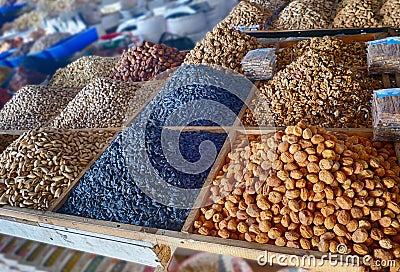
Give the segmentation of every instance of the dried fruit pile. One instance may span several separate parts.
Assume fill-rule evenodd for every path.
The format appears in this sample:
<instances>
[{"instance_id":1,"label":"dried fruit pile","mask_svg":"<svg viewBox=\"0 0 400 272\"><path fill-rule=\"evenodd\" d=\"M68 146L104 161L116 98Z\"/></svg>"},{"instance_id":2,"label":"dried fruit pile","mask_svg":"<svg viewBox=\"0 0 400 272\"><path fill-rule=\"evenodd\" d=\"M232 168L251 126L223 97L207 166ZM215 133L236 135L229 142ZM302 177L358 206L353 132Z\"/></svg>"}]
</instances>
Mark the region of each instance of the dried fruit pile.
<instances>
[{"instance_id":1,"label":"dried fruit pile","mask_svg":"<svg viewBox=\"0 0 400 272\"><path fill-rule=\"evenodd\" d=\"M135 46L125 51L111 73L110 77L118 80L129 81L147 81L152 79L157 75L167 70L180 66L182 63L186 54L180 51L176 48L172 48L162 44L155 44L147 41L141 46Z\"/></svg>"},{"instance_id":2,"label":"dried fruit pile","mask_svg":"<svg viewBox=\"0 0 400 272\"><path fill-rule=\"evenodd\" d=\"M271 134L251 136L241 135L236 139L233 150L228 154L227 164L223 166L211 186L210 205L201 209L201 214L194 223L195 233L276 245L337 253L339 244L347 245L348 251L339 253L365 255L369 254L376 260L396 260L396 268L400 268L400 205L400 170L392 143L373 142L366 138L341 134L328 134L322 129L302 123Z\"/></svg>"},{"instance_id":3,"label":"dried fruit pile","mask_svg":"<svg viewBox=\"0 0 400 272\"><path fill-rule=\"evenodd\" d=\"M324 37L326 38L312 38L310 48L305 52L298 59L276 74L272 80L261 85L260 92L253 101L254 109L253 113L259 125L264 125L273 121L276 126L283 126L292 125L304 119L314 125L320 125L324 127L371 127L371 106L370 102L372 90L382 88L381 82L373 80L364 73L356 70L353 66L365 62L361 60L350 61L353 57L361 56L360 52L364 52L365 48L361 46L355 48L334 38ZM348 53L358 53L352 56Z\"/></svg>"},{"instance_id":4,"label":"dried fruit pile","mask_svg":"<svg viewBox=\"0 0 400 272\"><path fill-rule=\"evenodd\" d=\"M51 205L71 184L85 168L113 137L114 132L110 131L95 131L45 130L39 130L37 131L31 131L25 134L12 143L0 156L0 205L9 205L19 207L24 207L42 210L47 210Z\"/></svg>"}]
</instances>

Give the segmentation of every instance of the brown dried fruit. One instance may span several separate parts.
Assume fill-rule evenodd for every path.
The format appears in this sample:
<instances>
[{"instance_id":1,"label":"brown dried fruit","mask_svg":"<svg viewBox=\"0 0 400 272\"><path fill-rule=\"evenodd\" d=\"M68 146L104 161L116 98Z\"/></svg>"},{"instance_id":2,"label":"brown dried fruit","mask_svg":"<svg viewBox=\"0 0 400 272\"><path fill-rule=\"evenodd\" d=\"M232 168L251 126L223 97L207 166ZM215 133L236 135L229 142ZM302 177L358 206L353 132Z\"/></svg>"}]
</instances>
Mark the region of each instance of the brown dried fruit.
<instances>
[{"instance_id":1,"label":"brown dried fruit","mask_svg":"<svg viewBox=\"0 0 400 272\"><path fill-rule=\"evenodd\" d=\"M352 235L352 241L359 244L364 243L368 238L368 234L367 230L366 230L362 228L358 228Z\"/></svg>"},{"instance_id":2,"label":"brown dried fruit","mask_svg":"<svg viewBox=\"0 0 400 272\"><path fill-rule=\"evenodd\" d=\"M337 220L340 224L345 225L346 225L350 222L351 218L349 212L348 212L344 210L341 210L336 213Z\"/></svg>"},{"instance_id":3,"label":"brown dried fruit","mask_svg":"<svg viewBox=\"0 0 400 272\"><path fill-rule=\"evenodd\" d=\"M336 198L336 201L340 208L346 210L350 210L352 207L352 201L349 197L345 196L341 196Z\"/></svg>"}]
</instances>

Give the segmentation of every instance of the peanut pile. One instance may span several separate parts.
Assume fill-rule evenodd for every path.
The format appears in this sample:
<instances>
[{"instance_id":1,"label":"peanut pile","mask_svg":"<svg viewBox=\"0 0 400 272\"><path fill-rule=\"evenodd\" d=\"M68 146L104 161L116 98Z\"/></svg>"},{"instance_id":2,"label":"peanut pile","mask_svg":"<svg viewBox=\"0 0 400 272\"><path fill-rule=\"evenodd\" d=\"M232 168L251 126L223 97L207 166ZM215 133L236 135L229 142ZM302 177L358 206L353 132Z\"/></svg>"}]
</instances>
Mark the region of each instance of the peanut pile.
<instances>
[{"instance_id":1,"label":"peanut pile","mask_svg":"<svg viewBox=\"0 0 400 272\"><path fill-rule=\"evenodd\" d=\"M241 61L249 51L259 48L260 45L257 39L246 34L238 30L218 26L206 34L206 37L196 44L196 47L187 54L184 63L187 64L203 64L211 66L217 65L234 70L241 73Z\"/></svg>"},{"instance_id":2,"label":"peanut pile","mask_svg":"<svg viewBox=\"0 0 400 272\"><path fill-rule=\"evenodd\" d=\"M49 82L49 86L81 89L85 87L88 83L94 79L101 77L109 76L112 70L117 63L119 59L118 57L85 56L71 63L64 68L58 69Z\"/></svg>"},{"instance_id":3,"label":"peanut pile","mask_svg":"<svg viewBox=\"0 0 400 272\"><path fill-rule=\"evenodd\" d=\"M337 253L339 243L347 246L348 251L339 253L346 254L371 255L374 260L396 260L396 269L400 268L400 177L400 171L393 145L389 143L373 142L369 139L357 136L351 136L341 133L327 133L324 129L299 123L298 125L264 135L239 135L223 166L210 186L209 206L202 208L199 217L194 223L194 233L288 247ZM371 269L375 270L383 268L372 265Z\"/></svg>"},{"instance_id":4,"label":"peanut pile","mask_svg":"<svg viewBox=\"0 0 400 272\"><path fill-rule=\"evenodd\" d=\"M51 205L71 184L85 168L113 137L114 132L105 130L101 131L92 130L88 131L56 130L38 130L26 133L11 144L0 156L0 205L9 205L19 207L24 207L42 210L47 210Z\"/></svg>"},{"instance_id":5,"label":"peanut pile","mask_svg":"<svg viewBox=\"0 0 400 272\"><path fill-rule=\"evenodd\" d=\"M288 5L280 12L278 16L272 23L270 28L273 29L281 30L285 29L290 30L299 30L314 29L329 28L329 23L328 18L323 14L325 13L320 13L312 9L308 4L301 1L293 1Z\"/></svg>"},{"instance_id":6,"label":"peanut pile","mask_svg":"<svg viewBox=\"0 0 400 272\"><path fill-rule=\"evenodd\" d=\"M352 62L351 59L366 51L362 45L347 51L346 48L352 47L334 38L324 37L326 38L313 38L309 49L295 61L288 65L285 69L280 71L268 82L263 82L260 87L260 92L253 101L254 109L253 113L260 126L272 121L277 126L293 125L302 120L306 120L311 124L326 127L371 127L371 91L382 87L382 83L367 76L365 72L358 71L352 67L365 61L357 59ZM350 52L355 54L351 56Z\"/></svg>"},{"instance_id":7,"label":"peanut pile","mask_svg":"<svg viewBox=\"0 0 400 272\"><path fill-rule=\"evenodd\" d=\"M28 130L44 126L55 118L68 104L76 95L80 91L76 89L55 88L37 85L30 85L20 89L14 97L4 105L0 112L0 129L5 130Z\"/></svg>"},{"instance_id":8,"label":"peanut pile","mask_svg":"<svg viewBox=\"0 0 400 272\"><path fill-rule=\"evenodd\" d=\"M225 26L229 28L239 26L246 26L259 25L260 29L264 29L264 26L268 18L269 18L273 15L273 11L266 9L259 5L255 3L251 3L246 1L241 1L238 5L234 7L228 16L220 22L219 26Z\"/></svg>"}]
</instances>

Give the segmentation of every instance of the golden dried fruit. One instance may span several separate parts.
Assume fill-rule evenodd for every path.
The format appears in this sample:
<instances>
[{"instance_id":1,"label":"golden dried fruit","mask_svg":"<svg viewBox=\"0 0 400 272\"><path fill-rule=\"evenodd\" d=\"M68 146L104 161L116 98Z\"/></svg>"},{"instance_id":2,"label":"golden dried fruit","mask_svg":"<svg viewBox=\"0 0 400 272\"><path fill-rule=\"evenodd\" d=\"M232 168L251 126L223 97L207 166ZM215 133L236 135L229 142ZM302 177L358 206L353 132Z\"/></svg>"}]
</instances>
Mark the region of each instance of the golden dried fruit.
<instances>
[{"instance_id":1,"label":"golden dried fruit","mask_svg":"<svg viewBox=\"0 0 400 272\"><path fill-rule=\"evenodd\" d=\"M310 225L312 224L314 219L313 214L311 211L307 210L303 210L299 212L299 220L301 224L306 225Z\"/></svg>"},{"instance_id":2,"label":"golden dried fruit","mask_svg":"<svg viewBox=\"0 0 400 272\"><path fill-rule=\"evenodd\" d=\"M336 198L336 201L340 208L346 210L350 210L352 207L352 201L349 197L345 196L341 196Z\"/></svg>"},{"instance_id":3,"label":"golden dried fruit","mask_svg":"<svg viewBox=\"0 0 400 272\"><path fill-rule=\"evenodd\" d=\"M311 238L313 235L313 229L310 227L312 226L302 225L300 227L300 233L302 237L307 238Z\"/></svg>"},{"instance_id":4,"label":"golden dried fruit","mask_svg":"<svg viewBox=\"0 0 400 272\"><path fill-rule=\"evenodd\" d=\"M255 240L256 242L261 244L265 244L269 242L269 238L267 234L268 233L259 233L255 238Z\"/></svg>"},{"instance_id":5,"label":"golden dried fruit","mask_svg":"<svg viewBox=\"0 0 400 272\"><path fill-rule=\"evenodd\" d=\"M246 223L242 222L240 222L237 226L237 230L241 233L247 233L249 229L248 225Z\"/></svg>"},{"instance_id":6,"label":"golden dried fruit","mask_svg":"<svg viewBox=\"0 0 400 272\"><path fill-rule=\"evenodd\" d=\"M334 233L338 236L346 236L348 232L345 226L341 224L335 224L334 228L333 229Z\"/></svg>"},{"instance_id":7,"label":"golden dried fruit","mask_svg":"<svg viewBox=\"0 0 400 272\"><path fill-rule=\"evenodd\" d=\"M353 231L357 230L358 226L358 221L354 219L352 219L346 226L347 230L350 232L355 232Z\"/></svg>"},{"instance_id":8,"label":"golden dried fruit","mask_svg":"<svg viewBox=\"0 0 400 272\"><path fill-rule=\"evenodd\" d=\"M311 242L308 240L304 238L300 238L299 243L300 241L300 245L302 249L310 250L312 245L311 246Z\"/></svg>"},{"instance_id":9,"label":"golden dried fruit","mask_svg":"<svg viewBox=\"0 0 400 272\"><path fill-rule=\"evenodd\" d=\"M276 227L271 228L268 232L268 237L271 239L276 239L281 236L282 236L282 232Z\"/></svg>"},{"instance_id":10,"label":"golden dried fruit","mask_svg":"<svg viewBox=\"0 0 400 272\"><path fill-rule=\"evenodd\" d=\"M298 151L294 154L294 158L296 162L301 163L306 161L308 157L308 154L306 152L302 151Z\"/></svg>"},{"instance_id":11,"label":"golden dried fruit","mask_svg":"<svg viewBox=\"0 0 400 272\"><path fill-rule=\"evenodd\" d=\"M283 247L284 246L286 246L287 241L285 237L277 237L275 241L275 245Z\"/></svg>"},{"instance_id":12,"label":"golden dried fruit","mask_svg":"<svg viewBox=\"0 0 400 272\"><path fill-rule=\"evenodd\" d=\"M368 234L367 230L363 229L364 228L360 228L353 232L352 237L352 241L359 244L364 243L368 238Z\"/></svg>"},{"instance_id":13,"label":"golden dried fruit","mask_svg":"<svg viewBox=\"0 0 400 272\"><path fill-rule=\"evenodd\" d=\"M353 244L353 248L354 252L355 252L360 255L363 256L367 255L368 253L369 255L369 250L367 246L364 244Z\"/></svg>"},{"instance_id":14,"label":"golden dried fruit","mask_svg":"<svg viewBox=\"0 0 400 272\"><path fill-rule=\"evenodd\" d=\"M345 225L346 225L350 222L351 218L349 212L348 212L345 210L341 210L336 213L337 220L340 224Z\"/></svg>"}]
</instances>

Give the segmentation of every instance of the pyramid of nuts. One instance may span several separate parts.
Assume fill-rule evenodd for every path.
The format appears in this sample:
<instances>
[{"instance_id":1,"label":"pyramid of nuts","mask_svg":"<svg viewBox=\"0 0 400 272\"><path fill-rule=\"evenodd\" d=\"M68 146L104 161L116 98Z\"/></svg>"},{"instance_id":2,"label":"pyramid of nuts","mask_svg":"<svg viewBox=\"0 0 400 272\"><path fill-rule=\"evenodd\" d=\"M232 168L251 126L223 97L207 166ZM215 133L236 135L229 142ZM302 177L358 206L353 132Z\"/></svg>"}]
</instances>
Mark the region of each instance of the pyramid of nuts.
<instances>
[{"instance_id":1,"label":"pyramid of nuts","mask_svg":"<svg viewBox=\"0 0 400 272\"><path fill-rule=\"evenodd\" d=\"M274 12L284 5L287 1L285 0L248 0L248 2L257 4L262 6L266 9L268 9Z\"/></svg>"},{"instance_id":2,"label":"pyramid of nuts","mask_svg":"<svg viewBox=\"0 0 400 272\"><path fill-rule=\"evenodd\" d=\"M288 5L280 12L278 16L272 23L270 28L280 30L284 29L293 30L299 30L314 29L329 28L329 23L328 18L322 13L315 11L305 3L303 3L300 1L293 1Z\"/></svg>"},{"instance_id":3,"label":"pyramid of nuts","mask_svg":"<svg viewBox=\"0 0 400 272\"><path fill-rule=\"evenodd\" d=\"M376 12L379 7L379 1L369 0L353 0L348 2L346 6L339 11L333 21L333 28L362 28L379 27L380 25L379 21L376 17Z\"/></svg>"},{"instance_id":4,"label":"pyramid of nuts","mask_svg":"<svg viewBox=\"0 0 400 272\"><path fill-rule=\"evenodd\" d=\"M365 255L370 254L374 260L396 260L396 269L400 268L400 177L400 170L393 145L389 143L373 142L367 138L339 133L328 133L321 128L300 123L265 135L238 135L224 165L211 184L209 200L212 205L202 208L199 216L194 223L194 233L294 248L310 249L335 253ZM383 268L372 265L373 269Z\"/></svg>"},{"instance_id":5,"label":"pyramid of nuts","mask_svg":"<svg viewBox=\"0 0 400 272\"><path fill-rule=\"evenodd\" d=\"M195 64L216 65L231 69L238 72L241 72L241 61L249 51L259 48L260 45L257 39L246 34L238 30L232 29L225 27L218 26L206 34L206 37L197 43L194 49L189 52L186 57L184 63L187 64Z\"/></svg>"},{"instance_id":6,"label":"pyramid of nuts","mask_svg":"<svg viewBox=\"0 0 400 272\"><path fill-rule=\"evenodd\" d=\"M380 11L380 15L383 16L382 23L386 26L390 26L398 28L400 28L400 2L397 0L387 0L382 7Z\"/></svg>"},{"instance_id":7,"label":"pyramid of nuts","mask_svg":"<svg viewBox=\"0 0 400 272\"><path fill-rule=\"evenodd\" d=\"M147 81L152 79L157 75L167 70L180 66L184 59L185 53L179 51L179 49L169 47L163 44L157 44L147 41L141 46L134 46L125 51L111 73L110 77L117 80L130 81L138 82L139 81Z\"/></svg>"},{"instance_id":8,"label":"pyramid of nuts","mask_svg":"<svg viewBox=\"0 0 400 272\"><path fill-rule=\"evenodd\" d=\"M322 15L325 20L329 22L332 20L335 15L335 1L331 0L319 1L321 0L298 0L299 2L304 4L306 5L314 11Z\"/></svg>"},{"instance_id":9,"label":"pyramid of nuts","mask_svg":"<svg viewBox=\"0 0 400 272\"><path fill-rule=\"evenodd\" d=\"M326 127L368 127L372 126L371 117L371 101L372 90L382 87L381 82L368 77L364 71L359 71L355 68L364 61L365 57L361 60L356 57L365 53L365 46L358 46L357 50L351 49L352 44L347 44L334 38L326 37L322 38L312 38L309 49L283 70L279 71L269 82L263 82L259 88L260 92L256 94L253 104L254 108L253 113L258 123L262 126L271 121L277 126L293 125L302 120L306 120L311 124Z\"/></svg>"},{"instance_id":10,"label":"pyramid of nuts","mask_svg":"<svg viewBox=\"0 0 400 272\"><path fill-rule=\"evenodd\" d=\"M271 10L263 8L263 7L255 3L251 3L246 1L242 1L236 6L235 6L227 17L221 21L219 25L224 25L229 28L239 26L246 26L259 25L260 29L264 29L264 25L269 17L270 18L273 14Z\"/></svg>"}]
</instances>

